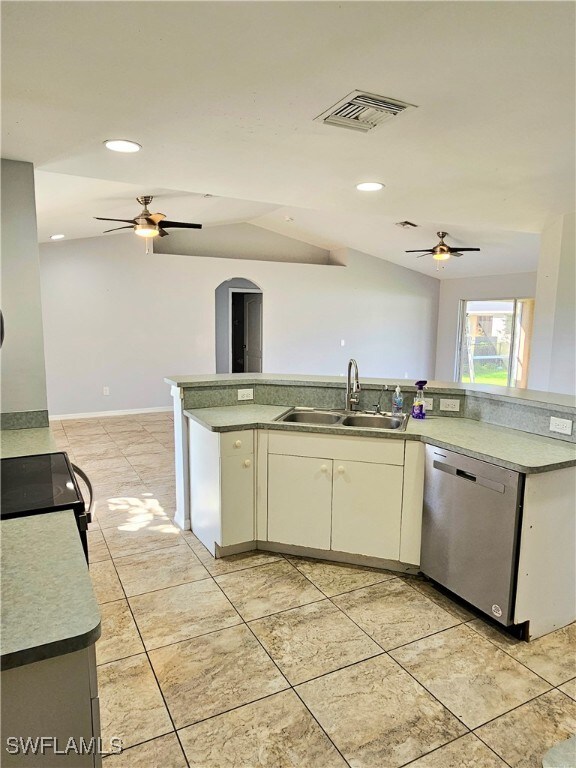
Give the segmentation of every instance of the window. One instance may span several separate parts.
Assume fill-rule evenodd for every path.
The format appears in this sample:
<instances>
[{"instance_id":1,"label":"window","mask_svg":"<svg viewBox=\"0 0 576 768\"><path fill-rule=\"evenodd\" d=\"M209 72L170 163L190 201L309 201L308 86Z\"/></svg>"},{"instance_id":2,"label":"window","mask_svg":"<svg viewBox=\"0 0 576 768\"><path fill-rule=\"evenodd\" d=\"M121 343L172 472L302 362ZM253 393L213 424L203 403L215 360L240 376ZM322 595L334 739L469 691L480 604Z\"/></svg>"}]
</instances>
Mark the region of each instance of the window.
<instances>
[{"instance_id":1,"label":"window","mask_svg":"<svg viewBox=\"0 0 576 768\"><path fill-rule=\"evenodd\" d=\"M510 299L508 300L461 300L460 305L460 318L456 375L456 381L526 388L534 307L534 299Z\"/></svg>"}]
</instances>

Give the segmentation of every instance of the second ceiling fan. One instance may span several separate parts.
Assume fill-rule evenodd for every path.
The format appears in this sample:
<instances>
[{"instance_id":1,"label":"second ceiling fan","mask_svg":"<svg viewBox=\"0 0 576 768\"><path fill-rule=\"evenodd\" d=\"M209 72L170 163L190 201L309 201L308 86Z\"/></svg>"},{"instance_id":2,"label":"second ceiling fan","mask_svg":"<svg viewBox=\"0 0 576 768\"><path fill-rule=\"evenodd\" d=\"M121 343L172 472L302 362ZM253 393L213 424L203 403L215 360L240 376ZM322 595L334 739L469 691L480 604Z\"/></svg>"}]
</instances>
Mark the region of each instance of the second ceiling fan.
<instances>
[{"instance_id":1,"label":"second ceiling fan","mask_svg":"<svg viewBox=\"0 0 576 768\"><path fill-rule=\"evenodd\" d=\"M420 258L428 254L432 254L434 260L441 261L449 259L452 256L459 257L463 255L463 252L470 251L480 251L480 248L476 247L466 247L462 248L452 247L444 243L444 238L449 234L440 230L437 234L441 241L433 248L427 249L406 250L407 253L418 253L422 254L416 258Z\"/></svg>"},{"instance_id":2,"label":"second ceiling fan","mask_svg":"<svg viewBox=\"0 0 576 768\"><path fill-rule=\"evenodd\" d=\"M93 217L97 220L119 222L124 222L124 226L117 227L104 231L105 233L124 229L132 228L137 235L147 238L159 236L163 237L168 235L167 228L195 229L202 229L202 224L180 222L168 220L163 213L150 213L148 206L153 201L153 196L142 196L135 199L144 208L139 215L132 219L116 219L101 217Z\"/></svg>"}]
</instances>

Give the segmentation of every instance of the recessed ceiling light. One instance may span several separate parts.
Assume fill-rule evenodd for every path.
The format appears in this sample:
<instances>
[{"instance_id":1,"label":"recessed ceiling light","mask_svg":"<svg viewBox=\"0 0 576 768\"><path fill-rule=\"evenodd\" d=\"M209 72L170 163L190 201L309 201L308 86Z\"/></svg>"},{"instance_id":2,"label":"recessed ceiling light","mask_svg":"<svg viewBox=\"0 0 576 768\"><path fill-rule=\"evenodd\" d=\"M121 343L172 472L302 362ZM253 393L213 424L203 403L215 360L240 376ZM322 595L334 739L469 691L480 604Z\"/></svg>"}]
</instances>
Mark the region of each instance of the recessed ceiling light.
<instances>
[{"instance_id":1,"label":"recessed ceiling light","mask_svg":"<svg viewBox=\"0 0 576 768\"><path fill-rule=\"evenodd\" d=\"M141 145L135 142L128 140L118 139L113 140L106 140L104 143L107 148L113 151L125 153L132 153L140 151Z\"/></svg>"},{"instance_id":2,"label":"recessed ceiling light","mask_svg":"<svg viewBox=\"0 0 576 768\"><path fill-rule=\"evenodd\" d=\"M65 238L65 235L63 234L53 234L55 235L51 235L50 238L52 240L59 240Z\"/></svg>"},{"instance_id":3,"label":"recessed ceiling light","mask_svg":"<svg viewBox=\"0 0 576 768\"><path fill-rule=\"evenodd\" d=\"M381 183L377 182L363 182L356 185L356 189L360 191L380 191L385 186Z\"/></svg>"}]
</instances>

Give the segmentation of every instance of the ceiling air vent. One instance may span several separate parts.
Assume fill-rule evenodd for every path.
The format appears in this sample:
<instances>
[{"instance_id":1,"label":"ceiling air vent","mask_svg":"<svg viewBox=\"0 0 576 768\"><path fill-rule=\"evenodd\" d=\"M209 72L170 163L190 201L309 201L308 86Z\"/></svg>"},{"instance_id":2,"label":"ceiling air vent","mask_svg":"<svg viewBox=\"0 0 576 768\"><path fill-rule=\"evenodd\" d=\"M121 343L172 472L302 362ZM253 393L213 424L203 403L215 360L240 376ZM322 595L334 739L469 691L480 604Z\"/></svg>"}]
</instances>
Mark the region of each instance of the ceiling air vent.
<instances>
[{"instance_id":1,"label":"ceiling air vent","mask_svg":"<svg viewBox=\"0 0 576 768\"><path fill-rule=\"evenodd\" d=\"M366 132L371 130L387 120L403 112L407 109L416 106L385 97L359 91L355 91L314 119L326 124L338 126Z\"/></svg>"}]
</instances>

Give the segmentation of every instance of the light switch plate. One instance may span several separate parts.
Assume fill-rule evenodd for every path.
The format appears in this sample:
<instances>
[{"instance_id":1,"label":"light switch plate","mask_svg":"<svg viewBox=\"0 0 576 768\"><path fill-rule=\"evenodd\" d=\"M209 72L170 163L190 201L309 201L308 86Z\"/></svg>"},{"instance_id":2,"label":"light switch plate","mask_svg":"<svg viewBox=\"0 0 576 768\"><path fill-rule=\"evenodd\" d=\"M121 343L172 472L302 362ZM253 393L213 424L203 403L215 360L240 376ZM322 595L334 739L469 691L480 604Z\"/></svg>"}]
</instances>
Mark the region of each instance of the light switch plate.
<instances>
[{"instance_id":1,"label":"light switch plate","mask_svg":"<svg viewBox=\"0 0 576 768\"><path fill-rule=\"evenodd\" d=\"M440 410L445 411L458 412L460 409L460 401L457 399L448 399L440 398Z\"/></svg>"},{"instance_id":2,"label":"light switch plate","mask_svg":"<svg viewBox=\"0 0 576 768\"><path fill-rule=\"evenodd\" d=\"M572 435L573 422L569 419L563 419L555 417L551 417L549 427L550 431L562 434L568 435Z\"/></svg>"},{"instance_id":3,"label":"light switch plate","mask_svg":"<svg viewBox=\"0 0 576 768\"><path fill-rule=\"evenodd\" d=\"M254 389L238 389L238 401L254 400Z\"/></svg>"}]
</instances>

